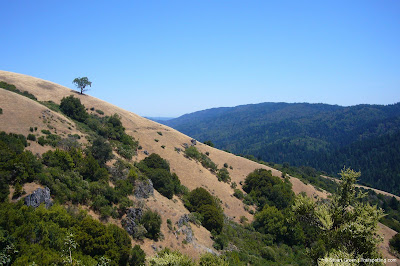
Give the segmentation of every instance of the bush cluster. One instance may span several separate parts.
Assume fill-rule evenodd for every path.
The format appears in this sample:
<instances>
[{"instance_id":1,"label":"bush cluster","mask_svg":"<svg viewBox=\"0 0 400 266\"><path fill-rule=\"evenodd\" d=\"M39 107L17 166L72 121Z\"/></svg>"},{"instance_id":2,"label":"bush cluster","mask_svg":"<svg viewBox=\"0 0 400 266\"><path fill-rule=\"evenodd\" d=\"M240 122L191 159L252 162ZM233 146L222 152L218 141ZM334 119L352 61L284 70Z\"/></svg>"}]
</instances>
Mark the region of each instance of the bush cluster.
<instances>
[{"instance_id":1,"label":"bush cluster","mask_svg":"<svg viewBox=\"0 0 400 266\"><path fill-rule=\"evenodd\" d=\"M109 260L109 265L126 265L131 254L131 261L134 254L140 253L140 248L131 249L131 242L129 236L123 229L111 224L105 225L95 220L82 212L75 213L69 212L63 207L57 204L47 210L43 205L36 209L24 206L21 201L17 204L9 203L0 203L0 253L3 259L9 260L9 264L18 265L31 265L34 261L36 265L61 265L65 263L64 259L71 254L72 259L75 264L79 261L83 265L99 265L101 258Z\"/></svg>"},{"instance_id":2,"label":"bush cluster","mask_svg":"<svg viewBox=\"0 0 400 266\"><path fill-rule=\"evenodd\" d=\"M140 162L137 166L152 182L155 189L167 198L171 199L174 194L181 194L187 190L182 186L178 177L175 173L170 173L170 167L167 161L162 158L157 154L153 153Z\"/></svg>"},{"instance_id":3,"label":"bush cluster","mask_svg":"<svg viewBox=\"0 0 400 266\"><path fill-rule=\"evenodd\" d=\"M286 180L282 181L279 177L273 176L270 170L262 169L257 169L246 177L243 189L257 206L258 206L261 210L266 203L271 206L275 206L279 209L283 209L289 207L292 203L294 199L294 193L292 190L290 181Z\"/></svg>"},{"instance_id":4,"label":"bush cluster","mask_svg":"<svg viewBox=\"0 0 400 266\"><path fill-rule=\"evenodd\" d=\"M197 213L201 215L202 221L203 226L210 231L214 231L218 233L222 231L224 218L223 211L217 201L208 191L203 188L197 188L188 193L185 200L185 205L189 211Z\"/></svg>"},{"instance_id":5,"label":"bush cluster","mask_svg":"<svg viewBox=\"0 0 400 266\"><path fill-rule=\"evenodd\" d=\"M9 84L3 81L0 81L0 88L2 88L6 90L11 91L13 92L21 95L36 101L37 99L34 95L26 91L23 92L18 89L17 89L15 85Z\"/></svg>"},{"instance_id":6,"label":"bush cluster","mask_svg":"<svg viewBox=\"0 0 400 266\"><path fill-rule=\"evenodd\" d=\"M198 151L196 147L192 146L191 146L185 149L185 155L190 158L192 158L198 161L202 164L202 166L208 169L213 172L217 172L218 169L216 164L206 155Z\"/></svg>"}]
</instances>

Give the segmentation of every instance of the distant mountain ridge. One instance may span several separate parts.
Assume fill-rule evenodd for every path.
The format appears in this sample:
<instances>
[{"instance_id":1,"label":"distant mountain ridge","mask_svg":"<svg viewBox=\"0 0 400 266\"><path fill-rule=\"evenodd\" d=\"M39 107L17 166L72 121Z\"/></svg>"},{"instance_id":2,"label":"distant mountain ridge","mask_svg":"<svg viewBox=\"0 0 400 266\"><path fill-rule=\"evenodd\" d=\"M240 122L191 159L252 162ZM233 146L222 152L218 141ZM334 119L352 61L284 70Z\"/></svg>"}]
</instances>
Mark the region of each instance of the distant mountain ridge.
<instances>
[{"instance_id":1,"label":"distant mountain ridge","mask_svg":"<svg viewBox=\"0 0 400 266\"><path fill-rule=\"evenodd\" d=\"M261 103L231 107L215 108L184 115L163 123L201 141L210 140L219 148L226 149L238 154L253 155L259 159L279 163L288 162L294 165L308 165L332 174L336 173L345 165L362 171L361 181L400 195L400 103L389 105L369 105L365 104L347 107L324 104L294 103Z\"/></svg>"}]
</instances>

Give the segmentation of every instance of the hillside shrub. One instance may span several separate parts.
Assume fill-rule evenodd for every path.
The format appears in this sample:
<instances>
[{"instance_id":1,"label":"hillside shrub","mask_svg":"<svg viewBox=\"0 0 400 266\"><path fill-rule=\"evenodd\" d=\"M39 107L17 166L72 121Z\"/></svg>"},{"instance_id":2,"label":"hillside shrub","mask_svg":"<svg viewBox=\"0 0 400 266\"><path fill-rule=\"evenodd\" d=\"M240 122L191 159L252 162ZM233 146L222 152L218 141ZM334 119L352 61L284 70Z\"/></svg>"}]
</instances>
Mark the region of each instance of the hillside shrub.
<instances>
[{"instance_id":1,"label":"hillside shrub","mask_svg":"<svg viewBox=\"0 0 400 266\"><path fill-rule=\"evenodd\" d=\"M214 147L214 143L210 140L206 140L208 141L204 141L203 143L211 147Z\"/></svg>"},{"instance_id":2,"label":"hillside shrub","mask_svg":"<svg viewBox=\"0 0 400 266\"><path fill-rule=\"evenodd\" d=\"M2 88L6 90L11 91L13 92L21 95L36 101L38 99L35 96L27 91L25 91L23 92L16 88L15 85L6 83L7 82L1 81L0 82L0 88Z\"/></svg>"},{"instance_id":3,"label":"hillside shrub","mask_svg":"<svg viewBox=\"0 0 400 266\"><path fill-rule=\"evenodd\" d=\"M113 158L112 150L111 146L105 139L101 137L97 137L93 142L91 146L87 149L92 155L100 164L101 165L103 165L108 161Z\"/></svg>"},{"instance_id":4,"label":"hillside shrub","mask_svg":"<svg viewBox=\"0 0 400 266\"><path fill-rule=\"evenodd\" d=\"M60 104L60 110L65 114L73 119L74 119L80 122L84 122L88 117L89 116L84 105L81 103L80 99L76 98L72 95L67 97L63 97Z\"/></svg>"},{"instance_id":5,"label":"hillside shrub","mask_svg":"<svg viewBox=\"0 0 400 266\"><path fill-rule=\"evenodd\" d=\"M233 194L236 198L240 199L240 200L244 198L244 196L243 192L239 189L234 189L234 194Z\"/></svg>"},{"instance_id":6,"label":"hillside shrub","mask_svg":"<svg viewBox=\"0 0 400 266\"><path fill-rule=\"evenodd\" d=\"M104 112L101 110L97 109L95 110L98 114L103 115L104 115Z\"/></svg>"},{"instance_id":7,"label":"hillside shrub","mask_svg":"<svg viewBox=\"0 0 400 266\"><path fill-rule=\"evenodd\" d=\"M210 231L214 230L218 233L222 230L223 224L223 212L217 201L208 191L203 188L197 188L188 193L185 199L185 205L189 211L197 213L201 215L202 225Z\"/></svg>"},{"instance_id":8,"label":"hillside shrub","mask_svg":"<svg viewBox=\"0 0 400 266\"><path fill-rule=\"evenodd\" d=\"M230 182L231 179L228 171L226 167L219 169L217 173L217 177L219 181L226 182Z\"/></svg>"},{"instance_id":9,"label":"hillside shrub","mask_svg":"<svg viewBox=\"0 0 400 266\"><path fill-rule=\"evenodd\" d=\"M400 253L400 234L398 233L391 239L390 239L389 243L392 248L397 252Z\"/></svg>"},{"instance_id":10,"label":"hillside shrub","mask_svg":"<svg viewBox=\"0 0 400 266\"><path fill-rule=\"evenodd\" d=\"M199 152L197 148L193 146L191 146L185 149L185 155L189 158L195 159L195 160L199 161L202 165L204 167L208 169L213 172L215 172L219 169L217 169L217 165L206 155L200 152Z\"/></svg>"},{"instance_id":11,"label":"hillside shrub","mask_svg":"<svg viewBox=\"0 0 400 266\"><path fill-rule=\"evenodd\" d=\"M186 193L186 187L182 186L178 177L175 173L170 174L170 167L167 161L162 158L157 154L154 153L147 157L143 160L137 165L140 170L152 181L154 188L164 196L172 200L173 194L182 194Z\"/></svg>"},{"instance_id":12,"label":"hillside shrub","mask_svg":"<svg viewBox=\"0 0 400 266\"><path fill-rule=\"evenodd\" d=\"M36 136L33 134L28 134L27 139L27 140L36 141Z\"/></svg>"},{"instance_id":13,"label":"hillside shrub","mask_svg":"<svg viewBox=\"0 0 400 266\"><path fill-rule=\"evenodd\" d=\"M132 266L144 266L145 264L146 259L146 255L139 245L135 245L131 250L130 254L130 258L128 262L129 265Z\"/></svg>"},{"instance_id":14,"label":"hillside shrub","mask_svg":"<svg viewBox=\"0 0 400 266\"><path fill-rule=\"evenodd\" d=\"M35 209L25 207L22 202L19 203L0 203L0 252L5 255L3 252L7 245L9 252L6 257L9 259L9 265L30 265L34 262L38 265L63 265L63 257L71 256L74 261L80 261L82 265L96 265L102 256L108 257L110 261L110 265L125 265L128 261L131 248L131 243L128 234L122 229L114 225L105 225L88 216L82 212L75 213L69 212L63 207L56 204L47 210L43 205Z\"/></svg>"},{"instance_id":15,"label":"hillside shrub","mask_svg":"<svg viewBox=\"0 0 400 266\"><path fill-rule=\"evenodd\" d=\"M4 109L0 108L0 114L3 114L3 110Z\"/></svg>"},{"instance_id":16,"label":"hillside shrub","mask_svg":"<svg viewBox=\"0 0 400 266\"><path fill-rule=\"evenodd\" d=\"M150 210L147 210L143 215L141 219L140 218L140 222L148 232L145 235L146 237L154 240L158 240L160 236L161 230L160 230L162 222L161 216L158 212L154 212Z\"/></svg>"},{"instance_id":17,"label":"hillside shrub","mask_svg":"<svg viewBox=\"0 0 400 266\"><path fill-rule=\"evenodd\" d=\"M291 205L294 199L294 193L292 190L290 181L282 181L279 177L273 176L271 170L261 169L257 169L246 177L245 182L243 186L243 190L248 194L249 199L255 202L260 210L261 210L266 203L271 206L275 206L279 209L283 209Z\"/></svg>"}]
</instances>

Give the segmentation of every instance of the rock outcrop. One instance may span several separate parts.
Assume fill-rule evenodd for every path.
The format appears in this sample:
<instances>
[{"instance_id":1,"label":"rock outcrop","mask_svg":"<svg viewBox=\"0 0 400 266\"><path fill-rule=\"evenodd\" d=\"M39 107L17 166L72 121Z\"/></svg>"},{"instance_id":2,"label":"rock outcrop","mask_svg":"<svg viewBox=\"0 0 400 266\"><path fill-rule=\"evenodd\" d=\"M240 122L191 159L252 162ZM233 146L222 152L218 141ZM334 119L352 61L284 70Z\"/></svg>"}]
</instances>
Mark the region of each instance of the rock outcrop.
<instances>
[{"instance_id":1,"label":"rock outcrop","mask_svg":"<svg viewBox=\"0 0 400 266\"><path fill-rule=\"evenodd\" d=\"M42 203L44 203L46 207L46 208L50 208L53 204L51 200L50 193L50 189L47 187L43 188L45 189L40 188L36 189L33 193L25 197L25 203L27 206L31 206L35 208L37 208Z\"/></svg>"},{"instance_id":2,"label":"rock outcrop","mask_svg":"<svg viewBox=\"0 0 400 266\"><path fill-rule=\"evenodd\" d=\"M142 181L136 181L135 183L135 187L134 194L136 198L149 198L149 197L154 195L154 189L152 181L149 179Z\"/></svg>"}]
</instances>

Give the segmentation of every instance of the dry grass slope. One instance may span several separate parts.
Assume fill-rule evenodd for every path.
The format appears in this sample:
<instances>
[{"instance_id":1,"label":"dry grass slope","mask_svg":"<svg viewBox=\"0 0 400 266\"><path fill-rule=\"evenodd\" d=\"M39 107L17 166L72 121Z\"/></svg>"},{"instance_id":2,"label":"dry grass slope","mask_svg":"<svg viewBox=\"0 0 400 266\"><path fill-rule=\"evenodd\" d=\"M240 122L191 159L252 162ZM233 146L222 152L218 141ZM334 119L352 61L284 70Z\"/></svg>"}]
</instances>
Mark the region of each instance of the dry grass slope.
<instances>
[{"instance_id":1,"label":"dry grass slope","mask_svg":"<svg viewBox=\"0 0 400 266\"><path fill-rule=\"evenodd\" d=\"M4 71L0 71L0 80L15 85L20 91L27 91L35 95L39 101L53 101L59 105L62 98L71 95L78 97L87 108L94 108L104 111L105 115L119 114L128 134L139 140L140 144L143 148L133 160L141 160L147 156L142 152L146 150L150 153L156 153L170 162L171 170L178 175L183 185L187 186L191 190L197 187L203 187L222 200L222 204L225 214L238 222L241 215L245 216L251 221L253 216L245 211L242 202L233 196L233 190L228 184L218 181L216 176L197 162L184 157L183 153L178 153L174 148L183 148L184 143L190 144L191 138L169 127L154 122L89 95L81 95L73 90L51 82L28 76ZM16 94L1 89L0 105L3 109L3 115L0 115L0 131L13 132L27 135L31 126L44 129L43 112L49 113L54 116L51 125L58 133L69 134L78 133L74 127L68 128L69 123L62 123L60 119L73 123L63 116L49 110L41 104ZM156 193L154 198L149 200L147 204L153 209L158 210L163 216L162 231L165 235L165 240L156 244L180 249L184 253L196 257L212 244L209 233L203 228L194 228L196 242L192 244L183 246L180 241L173 234L169 233L166 224L167 217L174 222L178 220L181 215L188 212L179 201L175 202L167 199ZM234 169L229 169L232 182L239 184L251 172L258 168L263 168L271 170L273 174L280 177L282 173L271 168L197 142L196 147L203 153L208 152L210 157L220 168L226 163ZM326 198L328 193L318 191L310 184L306 185L296 178L291 177L294 193L306 192L308 196ZM151 241L146 240L142 245L147 254L154 254ZM34 152L42 153L45 151L42 146L31 144L30 149ZM386 230L386 237L394 235ZM153 139L159 139L158 143Z\"/></svg>"}]
</instances>

